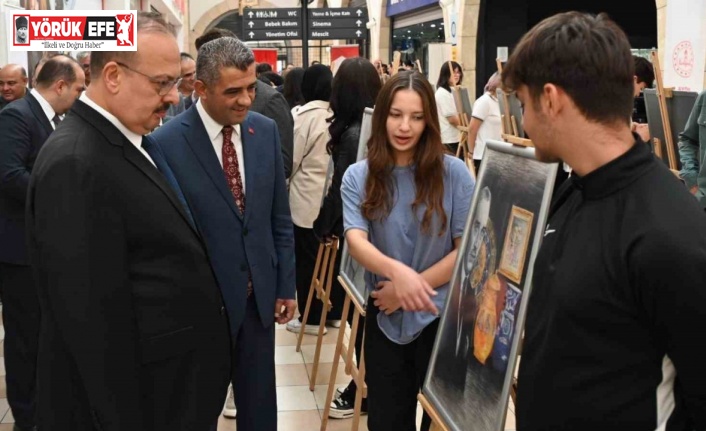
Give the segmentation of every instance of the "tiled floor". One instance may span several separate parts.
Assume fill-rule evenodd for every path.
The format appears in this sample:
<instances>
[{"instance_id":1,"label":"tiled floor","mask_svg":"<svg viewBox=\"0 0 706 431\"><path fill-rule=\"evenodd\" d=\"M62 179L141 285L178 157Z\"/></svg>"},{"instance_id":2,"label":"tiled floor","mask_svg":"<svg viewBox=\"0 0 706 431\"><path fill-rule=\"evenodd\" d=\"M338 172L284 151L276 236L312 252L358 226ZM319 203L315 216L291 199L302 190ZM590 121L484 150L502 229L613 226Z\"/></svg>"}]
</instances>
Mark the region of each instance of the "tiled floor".
<instances>
[{"instance_id":1,"label":"tiled floor","mask_svg":"<svg viewBox=\"0 0 706 431\"><path fill-rule=\"evenodd\" d=\"M284 325L278 325L276 332L276 371L278 391L277 395L278 407L278 431L319 431L332 364L338 329L329 328L328 333L324 337L319 368L317 374L315 392L310 392L308 384L312 368L316 337L307 335L304 338L301 352L296 352L297 336L285 330ZM12 431L13 418L6 399L6 394L4 361L0 361L0 431ZM351 430L352 420L340 420L330 419L327 431ZM236 431L235 421L220 417L218 431ZM335 380L338 387L348 383L350 377L344 374L344 367L340 366ZM506 423L506 431L515 429L514 406L511 404ZM366 416L362 416L359 431L367 431ZM4 358L4 343L0 341L0 355ZM0 325L0 339L4 341L4 331ZM418 408L417 415L418 424L421 417L421 408Z\"/></svg>"}]
</instances>

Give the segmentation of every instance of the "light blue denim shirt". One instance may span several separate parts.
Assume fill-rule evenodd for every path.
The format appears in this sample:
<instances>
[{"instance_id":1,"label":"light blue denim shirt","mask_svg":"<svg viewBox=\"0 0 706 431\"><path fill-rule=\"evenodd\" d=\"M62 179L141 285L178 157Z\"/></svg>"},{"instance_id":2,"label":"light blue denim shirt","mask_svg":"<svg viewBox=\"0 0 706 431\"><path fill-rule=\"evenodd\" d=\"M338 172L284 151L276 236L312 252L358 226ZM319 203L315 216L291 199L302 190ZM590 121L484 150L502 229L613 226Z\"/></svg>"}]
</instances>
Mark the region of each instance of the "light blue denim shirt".
<instances>
[{"instance_id":1,"label":"light blue denim shirt","mask_svg":"<svg viewBox=\"0 0 706 431\"><path fill-rule=\"evenodd\" d=\"M447 154L444 159L444 185L443 208L447 216L447 230L439 237L440 221L435 214L430 235L421 232L421 222L426 206L420 206L415 215L411 209L417 192L414 180L414 166L393 168L393 206L388 217L381 221L371 222L362 215L360 207L365 198L365 184L368 172L368 166L365 160L350 166L344 176L341 188L344 218L344 230L359 229L368 232L369 241L382 253L405 264L420 273L432 266L453 250L453 239L462 237L471 202L475 183L465 163ZM378 313L378 324L383 333L392 341L399 344L406 344L414 340L437 316L427 312L409 312L400 309L388 316L383 313ZM432 299L439 310L443 310L448 290L448 283L437 289L438 294ZM384 279L378 275L366 271L365 277L367 290L372 291L378 282Z\"/></svg>"}]
</instances>

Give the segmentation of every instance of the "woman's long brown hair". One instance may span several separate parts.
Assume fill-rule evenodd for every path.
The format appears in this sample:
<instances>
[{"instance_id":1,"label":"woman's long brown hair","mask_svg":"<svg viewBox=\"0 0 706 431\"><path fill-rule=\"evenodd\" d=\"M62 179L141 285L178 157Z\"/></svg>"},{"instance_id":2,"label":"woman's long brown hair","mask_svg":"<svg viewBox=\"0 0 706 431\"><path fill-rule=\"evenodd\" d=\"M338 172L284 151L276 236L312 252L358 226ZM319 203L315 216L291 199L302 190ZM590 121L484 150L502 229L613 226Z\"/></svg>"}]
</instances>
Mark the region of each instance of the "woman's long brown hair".
<instances>
[{"instance_id":1,"label":"woman's long brown hair","mask_svg":"<svg viewBox=\"0 0 706 431\"><path fill-rule=\"evenodd\" d=\"M362 213L367 220L378 221L386 219L392 208L393 191L392 174L395 164L393 149L388 141L387 122L393 99L398 91L408 89L414 91L421 97L424 111L425 129L417 144L413 158L416 196L411 209L415 214L421 204L426 207L421 223L422 232L430 235L434 212L438 215L440 226L439 236L443 235L447 226L447 217L443 207L444 186L443 182L444 168L444 151L441 139L437 109L433 90L425 77L417 72L405 71L394 75L383 87L378 95L372 120L372 134L367 146L368 174L365 187L366 197L361 207Z\"/></svg>"}]
</instances>

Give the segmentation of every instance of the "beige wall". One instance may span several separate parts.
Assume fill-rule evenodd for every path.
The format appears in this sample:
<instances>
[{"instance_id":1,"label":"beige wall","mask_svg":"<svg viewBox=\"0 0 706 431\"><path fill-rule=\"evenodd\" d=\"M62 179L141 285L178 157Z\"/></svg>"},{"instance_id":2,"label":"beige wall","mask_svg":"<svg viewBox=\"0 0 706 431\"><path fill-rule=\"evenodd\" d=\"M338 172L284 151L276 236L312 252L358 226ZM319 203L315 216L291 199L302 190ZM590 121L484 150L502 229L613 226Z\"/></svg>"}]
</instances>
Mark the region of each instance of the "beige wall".
<instances>
[{"instance_id":1,"label":"beige wall","mask_svg":"<svg viewBox=\"0 0 706 431\"><path fill-rule=\"evenodd\" d=\"M668 0L656 0L657 14L658 43L658 55L662 72L664 73L664 57L663 52L665 48L666 40L666 16ZM706 70L704 70L704 88L706 88ZM706 21L706 16L702 18Z\"/></svg>"}]
</instances>

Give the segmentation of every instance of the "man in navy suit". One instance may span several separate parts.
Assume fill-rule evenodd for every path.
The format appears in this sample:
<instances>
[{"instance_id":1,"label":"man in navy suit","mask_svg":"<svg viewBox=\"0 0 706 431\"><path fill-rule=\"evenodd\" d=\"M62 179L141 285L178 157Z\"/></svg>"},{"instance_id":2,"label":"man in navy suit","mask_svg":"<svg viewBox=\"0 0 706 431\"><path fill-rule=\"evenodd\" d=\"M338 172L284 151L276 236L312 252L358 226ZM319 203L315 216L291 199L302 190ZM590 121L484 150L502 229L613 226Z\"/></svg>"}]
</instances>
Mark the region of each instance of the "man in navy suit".
<instances>
[{"instance_id":1,"label":"man in navy suit","mask_svg":"<svg viewBox=\"0 0 706 431\"><path fill-rule=\"evenodd\" d=\"M195 106L171 120L151 135L163 152L182 189L207 248L209 257L223 296L229 319L233 345L233 371L232 380L237 410L237 431L277 431L276 391L274 365L274 322L286 323L293 317L296 306L293 232L277 125L270 118L248 111L255 96L256 80L253 52L239 40L228 36L205 43L198 51L195 90L199 99Z\"/></svg>"},{"instance_id":2,"label":"man in navy suit","mask_svg":"<svg viewBox=\"0 0 706 431\"><path fill-rule=\"evenodd\" d=\"M35 380L40 314L38 298L32 279L25 239L25 205L30 176L37 155L45 142L61 120L59 116L67 112L84 89L84 73L78 63L69 57L61 55L47 61L37 78L37 86L23 98L12 102L0 114L0 209L0 290L3 302L3 321L5 329L5 359L8 400L16 422L16 429L29 430L34 428Z\"/></svg>"}]
</instances>

